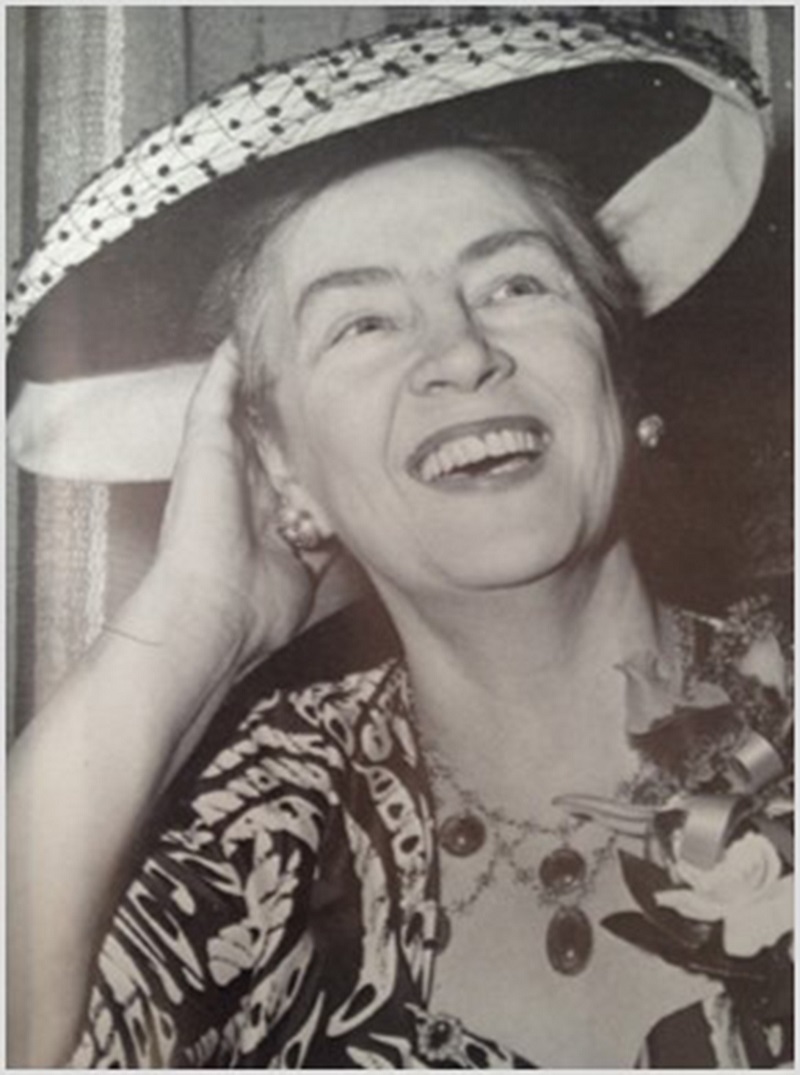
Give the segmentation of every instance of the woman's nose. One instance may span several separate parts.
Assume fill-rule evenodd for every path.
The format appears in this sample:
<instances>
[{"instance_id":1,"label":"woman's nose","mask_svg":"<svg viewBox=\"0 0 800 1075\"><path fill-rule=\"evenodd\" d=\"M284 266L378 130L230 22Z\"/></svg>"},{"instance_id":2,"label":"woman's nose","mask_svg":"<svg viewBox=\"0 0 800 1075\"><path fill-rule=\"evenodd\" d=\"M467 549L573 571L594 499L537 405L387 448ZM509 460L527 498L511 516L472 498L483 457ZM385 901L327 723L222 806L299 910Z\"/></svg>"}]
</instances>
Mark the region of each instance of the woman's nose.
<instances>
[{"instance_id":1,"label":"woman's nose","mask_svg":"<svg viewBox=\"0 0 800 1075\"><path fill-rule=\"evenodd\" d=\"M512 373L515 367L514 361L507 352L492 345L474 323L468 312L464 311L450 322L444 331L433 333L426 342L424 354L412 369L410 383L412 391L421 394L448 389L463 392L473 392L486 385L502 381Z\"/></svg>"}]
</instances>

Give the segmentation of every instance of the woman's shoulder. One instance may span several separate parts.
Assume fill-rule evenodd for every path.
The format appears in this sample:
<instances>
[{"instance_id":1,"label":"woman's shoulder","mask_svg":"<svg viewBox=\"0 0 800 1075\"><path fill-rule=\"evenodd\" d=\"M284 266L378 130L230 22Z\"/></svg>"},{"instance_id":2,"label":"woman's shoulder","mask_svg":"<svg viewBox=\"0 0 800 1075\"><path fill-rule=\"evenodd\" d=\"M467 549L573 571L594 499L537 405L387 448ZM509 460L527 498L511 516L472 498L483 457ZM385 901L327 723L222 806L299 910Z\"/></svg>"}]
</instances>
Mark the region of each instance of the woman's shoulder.
<instances>
[{"instance_id":1,"label":"woman's shoulder","mask_svg":"<svg viewBox=\"0 0 800 1075\"><path fill-rule=\"evenodd\" d=\"M403 759L413 762L415 750L410 728L407 674L389 625L376 618L384 615L364 605L348 609L311 629L283 651L254 670L234 688L206 734L156 810L146 840L156 831L210 822L213 817L215 828L241 811L243 799L253 798L261 810L269 809L269 788L280 788L282 794L320 793L335 801L335 786L345 772L360 761Z\"/></svg>"},{"instance_id":2,"label":"woman's shoulder","mask_svg":"<svg viewBox=\"0 0 800 1075\"><path fill-rule=\"evenodd\" d=\"M178 788L194 784L222 751L247 749L254 735L263 737L282 736L284 741L310 734L319 724L318 709L336 707L344 713L369 701L392 669L399 676L401 650L389 621L377 602L361 601L318 623L255 668L231 690L195 752L178 778ZM379 705L382 693L379 689L374 700Z\"/></svg>"},{"instance_id":3,"label":"woman's shoulder","mask_svg":"<svg viewBox=\"0 0 800 1075\"><path fill-rule=\"evenodd\" d=\"M74 1062L77 1066L205 1066L213 1059L227 1067L229 1052L251 1038L266 1041L269 1030L288 1012L292 970L301 976L313 953L308 941L309 879L316 876L329 858L330 832L342 833L343 788L349 785L345 752L319 715L348 708L378 676L362 670L338 680L291 689L278 687L265 675L255 703L226 706L227 726L202 748L167 791L133 847L122 897L103 941L81 1044ZM242 1032L255 980L260 984L263 1017L254 1029ZM159 1029L154 1040L134 1034L140 1017ZM128 1006L118 998L131 996Z\"/></svg>"}]
</instances>

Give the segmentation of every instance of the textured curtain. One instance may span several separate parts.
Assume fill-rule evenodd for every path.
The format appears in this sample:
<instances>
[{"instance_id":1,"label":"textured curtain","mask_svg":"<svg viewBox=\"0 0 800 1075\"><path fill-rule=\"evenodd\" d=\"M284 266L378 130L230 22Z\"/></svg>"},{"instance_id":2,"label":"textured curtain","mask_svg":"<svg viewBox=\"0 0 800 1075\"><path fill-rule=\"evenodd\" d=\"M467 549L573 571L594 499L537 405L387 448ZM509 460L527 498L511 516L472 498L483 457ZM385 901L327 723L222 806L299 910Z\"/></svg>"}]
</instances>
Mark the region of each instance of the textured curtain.
<instances>
[{"instance_id":1,"label":"textured curtain","mask_svg":"<svg viewBox=\"0 0 800 1075\"><path fill-rule=\"evenodd\" d=\"M75 6L7 8L7 201L9 258L29 248L38 227L92 175L138 135L177 114L202 93L214 89L257 63L271 63L419 17L457 18L472 7L182 7L161 5L136 7ZM10 468L8 482L9 586L9 676L17 727L40 704L102 626L103 621L141 576L151 556L165 490L155 486L118 488L31 478ZM677 24L688 21L728 38L762 73L773 101L770 116L780 157L789 160L791 140L792 8L625 8L626 16ZM772 477L758 484L762 497L790 497L785 479L788 449L780 443L762 464ZM755 544L772 545L767 554L778 564L786 554L770 525L764 534L764 513L759 511L750 536ZM763 227L786 230L785 193L777 179ZM776 375L778 396L787 389L785 373Z\"/></svg>"}]
</instances>

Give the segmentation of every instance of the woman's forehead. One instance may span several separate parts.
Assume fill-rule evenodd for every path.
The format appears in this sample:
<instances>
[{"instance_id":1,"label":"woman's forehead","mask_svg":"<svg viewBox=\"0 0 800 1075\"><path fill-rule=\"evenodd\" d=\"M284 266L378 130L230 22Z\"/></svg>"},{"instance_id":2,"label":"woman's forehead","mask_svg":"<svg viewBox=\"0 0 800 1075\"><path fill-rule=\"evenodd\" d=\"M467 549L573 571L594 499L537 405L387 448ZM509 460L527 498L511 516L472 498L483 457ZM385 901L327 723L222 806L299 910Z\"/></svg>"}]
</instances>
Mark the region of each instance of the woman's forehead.
<instances>
[{"instance_id":1,"label":"woman's forehead","mask_svg":"<svg viewBox=\"0 0 800 1075\"><path fill-rule=\"evenodd\" d=\"M528 187L510 165L480 150L443 148L377 164L333 183L300 207L276 234L274 248L283 269L292 277L299 272L356 268L359 257L396 251L397 256L445 253L445 247L466 248L490 234L525 228L547 235L552 229L544 193Z\"/></svg>"},{"instance_id":2,"label":"woman's forehead","mask_svg":"<svg viewBox=\"0 0 800 1075\"><path fill-rule=\"evenodd\" d=\"M453 147L425 150L374 163L332 182L308 202L309 207L324 208L332 212L347 211L364 216L364 198L373 201L389 215L411 205L438 208L456 201L456 194L463 198L477 191L487 202L495 199L508 200L509 196L525 199L528 192L520 177L507 162L485 150L468 147Z\"/></svg>"}]
</instances>

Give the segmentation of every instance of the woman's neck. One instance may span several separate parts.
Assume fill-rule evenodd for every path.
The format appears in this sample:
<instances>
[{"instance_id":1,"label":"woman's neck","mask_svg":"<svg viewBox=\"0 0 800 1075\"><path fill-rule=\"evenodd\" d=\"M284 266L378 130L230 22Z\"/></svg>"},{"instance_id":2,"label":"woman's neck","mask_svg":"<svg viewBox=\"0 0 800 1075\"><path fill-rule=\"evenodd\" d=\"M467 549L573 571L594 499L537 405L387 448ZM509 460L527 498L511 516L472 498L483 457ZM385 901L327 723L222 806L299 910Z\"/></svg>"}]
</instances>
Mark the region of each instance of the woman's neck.
<instances>
[{"instance_id":1,"label":"woman's neck","mask_svg":"<svg viewBox=\"0 0 800 1075\"><path fill-rule=\"evenodd\" d=\"M514 810L516 799L529 805L533 793L542 812L554 794L579 791L610 795L628 772L632 755L625 736L624 677L615 666L636 650L660 648L658 618L625 545L619 544L599 562L525 587L413 605L387 598L406 651L422 736L478 794Z\"/></svg>"}]
</instances>

